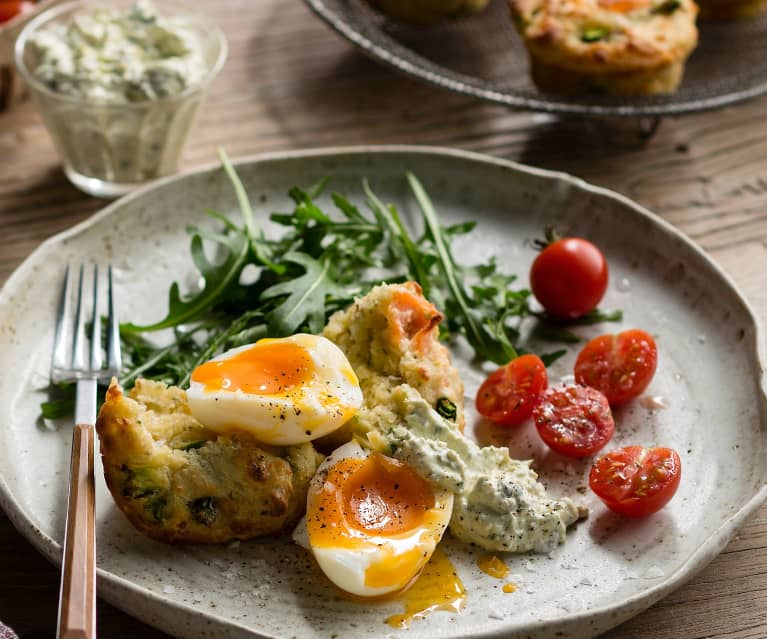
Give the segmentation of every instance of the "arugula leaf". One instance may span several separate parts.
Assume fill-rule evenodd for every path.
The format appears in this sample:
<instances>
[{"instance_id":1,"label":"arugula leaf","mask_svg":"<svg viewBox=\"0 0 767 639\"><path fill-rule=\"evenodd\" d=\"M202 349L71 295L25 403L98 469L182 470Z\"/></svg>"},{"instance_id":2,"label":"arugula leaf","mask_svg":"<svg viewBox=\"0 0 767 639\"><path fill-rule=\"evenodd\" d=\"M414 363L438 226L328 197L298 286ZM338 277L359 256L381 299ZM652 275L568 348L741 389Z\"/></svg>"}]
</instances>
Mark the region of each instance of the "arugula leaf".
<instances>
[{"instance_id":1,"label":"arugula leaf","mask_svg":"<svg viewBox=\"0 0 767 639\"><path fill-rule=\"evenodd\" d=\"M332 277L330 260L318 261L303 253L293 252L283 256L283 260L301 265L305 270L304 274L287 281L281 282L268 288L261 293L261 299L268 300L282 296L288 296L279 305L267 314L267 320L271 332L280 335L288 335L293 333L301 326L305 324L311 333L318 333L322 331L326 320L326 309L325 302L326 296L344 296L344 289L337 284Z\"/></svg>"},{"instance_id":2,"label":"arugula leaf","mask_svg":"<svg viewBox=\"0 0 767 639\"><path fill-rule=\"evenodd\" d=\"M258 261L272 269L279 271L279 267L270 260L265 250L263 240L263 233L261 229L257 227L250 201L243 185L232 165L225 151L219 147L218 154L222 167L230 181L235 192L240 210L245 226L246 235L250 243L251 248Z\"/></svg>"},{"instance_id":3,"label":"arugula leaf","mask_svg":"<svg viewBox=\"0 0 767 639\"><path fill-rule=\"evenodd\" d=\"M70 392L72 396L60 399L49 400L40 404L41 416L45 419L58 419L73 414L75 406L74 389Z\"/></svg>"},{"instance_id":4,"label":"arugula leaf","mask_svg":"<svg viewBox=\"0 0 767 639\"><path fill-rule=\"evenodd\" d=\"M576 325L592 325L604 322L618 322L623 320L623 314L621 310L611 311L602 311L597 308L584 315L577 319L572 321L571 324Z\"/></svg>"},{"instance_id":5,"label":"arugula leaf","mask_svg":"<svg viewBox=\"0 0 767 639\"><path fill-rule=\"evenodd\" d=\"M436 212L422 185L412 173L408 172L406 176L421 211L430 236L438 255L440 268L445 278L448 289L452 297L450 301L460 315L467 339L479 356L499 364L503 364L517 357L517 351L510 342L502 326L497 323L490 322L491 328L481 320L470 306L467 294L460 283L457 267L450 253L440 228Z\"/></svg>"},{"instance_id":6,"label":"arugula leaf","mask_svg":"<svg viewBox=\"0 0 767 639\"><path fill-rule=\"evenodd\" d=\"M209 261L205 255L202 236L197 229L191 229L192 237L190 249L193 261L204 280L204 288L198 293L185 300L181 298L178 281L170 286L168 312L165 318L153 324L141 326L130 323L122 324L120 330L127 333L148 332L169 328L197 319L217 303L232 285L236 284L246 263L249 251L249 242L243 234L221 234L209 236L225 249L228 254L221 264L215 264Z\"/></svg>"},{"instance_id":7,"label":"arugula leaf","mask_svg":"<svg viewBox=\"0 0 767 639\"><path fill-rule=\"evenodd\" d=\"M399 258L407 260L412 278L419 282L426 297L430 297L431 284L421 258L421 253L405 227L395 208L391 206L387 208L375 194L370 187L368 181L363 179L363 189L366 195L369 206L378 220L383 221L388 229L390 238L393 242L390 247Z\"/></svg>"}]
</instances>

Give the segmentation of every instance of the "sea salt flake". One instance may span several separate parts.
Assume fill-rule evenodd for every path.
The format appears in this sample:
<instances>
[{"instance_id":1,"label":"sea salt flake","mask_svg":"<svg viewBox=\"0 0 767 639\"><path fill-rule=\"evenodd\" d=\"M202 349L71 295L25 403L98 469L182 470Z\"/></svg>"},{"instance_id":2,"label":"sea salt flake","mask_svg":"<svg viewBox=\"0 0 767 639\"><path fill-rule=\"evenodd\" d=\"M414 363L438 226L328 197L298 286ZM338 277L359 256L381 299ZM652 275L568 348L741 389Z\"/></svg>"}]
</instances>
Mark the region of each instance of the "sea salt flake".
<instances>
[{"instance_id":1,"label":"sea salt flake","mask_svg":"<svg viewBox=\"0 0 767 639\"><path fill-rule=\"evenodd\" d=\"M663 577L665 575L665 571L656 565L652 565L646 570L644 574L644 578L651 579Z\"/></svg>"},{"instance_id":2,"label":"sea salt flake","mask_svg":"<svg viewBox=\"0 0 767 639\"><path fill-rule=\"evenodd\" d=\"M168 594L173 594L176 592L176 588L174 586L170 585L164 585L162 589L163 593Z\"/></svg>"},{"instance_id":3,"label":"sea salt flake","mask_svg":"<svg viewBox=\"0 0 767 639\"><path fill-rule=\"evenodd\" d=\"M222 576L229 581L234 581L239 575L236 567L232 566L227 570L221 573Z\"/></svg>"}]
</instances>

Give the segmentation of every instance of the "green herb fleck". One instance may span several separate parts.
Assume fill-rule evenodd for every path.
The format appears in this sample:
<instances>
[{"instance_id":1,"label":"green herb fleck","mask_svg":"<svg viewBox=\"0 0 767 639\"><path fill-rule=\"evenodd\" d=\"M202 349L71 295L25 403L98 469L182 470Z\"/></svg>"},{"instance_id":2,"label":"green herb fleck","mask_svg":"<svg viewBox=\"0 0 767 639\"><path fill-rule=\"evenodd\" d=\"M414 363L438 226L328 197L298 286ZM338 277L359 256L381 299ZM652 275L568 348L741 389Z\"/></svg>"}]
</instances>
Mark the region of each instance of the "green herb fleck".
<instances>
[{"instance_id":1,"label":"green herb fleck","mask_svg":"<svg viewBox=\"0 0 767 639\"><path fill-rule=\"evenodd\" d=\"M609 28L603 27L591 27L583 30L581 34L581 40L586 43L590 43L600 41L606 39L610 32Z\"/></svg>"},{"instance_id":2,"label":"green herb fleck","mask_svg":"<svg viewBox=\"0 0 767 639\"><path fill-rule=\"evenodd\" d=\"M436 405L436 411L443 417L451 421L455 422L457 415L457 407L453 402L446 398L442 397L437 400Z\"/></svg>"},{"instance_id":3,"label":"green herb fleck","mask_svg":"<svg viewBox=\"0 0 767 639\"><path fill-rule=\"evenodd\" d=\"M187 451L198 449L205 445L208 440L195 440L197 441L192 441L182 445L179 448L180 450Z\"/></svg>"}]
</instances>

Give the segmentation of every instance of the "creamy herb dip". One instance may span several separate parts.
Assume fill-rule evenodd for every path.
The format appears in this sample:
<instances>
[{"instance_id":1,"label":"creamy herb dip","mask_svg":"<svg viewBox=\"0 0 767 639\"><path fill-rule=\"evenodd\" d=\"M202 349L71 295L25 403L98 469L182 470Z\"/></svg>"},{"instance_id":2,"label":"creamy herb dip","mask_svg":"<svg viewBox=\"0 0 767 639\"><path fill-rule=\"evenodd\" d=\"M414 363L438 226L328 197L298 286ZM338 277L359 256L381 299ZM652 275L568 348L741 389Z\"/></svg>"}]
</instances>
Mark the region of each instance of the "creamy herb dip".
<instances>
[{"instance_id":1,"label":"creamy herb dip","mask_svg":"<svg viewBox=\"0 0 767 639\"><path fill-rule=\"evenodd\" d=\"M395 424L380 432L367 435L374 445L384 446L388 454L411 465L427 480L440 488L451 491L455 496L450 528L453 536L492 551L524 552L528 551L549 552L565 539L566 528L580 518L579 510L570 499L551 499L537 479L537 475L530 467L530 462L511 459L507 449L492 446L482 447L465 437L453 424L442 417L412 388L404 384L393 394L405 424Z\"/></svg>"},{"instance_id":2,"label":"creamy herb dip","mask_svg":"<svg viewBox=\"0 0 767 639\"><path fill-rule=\"evenodd\" d=\"M117 104L155 100L179 94L187 88L201 83L208 70L198 39L184 17L160 15L151 2L140 0L127 10L100 8L89 14L76 16L69 24L54 24L35 33L28 43L39 60L33 74L52 91L98 103Z\"/></svg>"}]
</instances>

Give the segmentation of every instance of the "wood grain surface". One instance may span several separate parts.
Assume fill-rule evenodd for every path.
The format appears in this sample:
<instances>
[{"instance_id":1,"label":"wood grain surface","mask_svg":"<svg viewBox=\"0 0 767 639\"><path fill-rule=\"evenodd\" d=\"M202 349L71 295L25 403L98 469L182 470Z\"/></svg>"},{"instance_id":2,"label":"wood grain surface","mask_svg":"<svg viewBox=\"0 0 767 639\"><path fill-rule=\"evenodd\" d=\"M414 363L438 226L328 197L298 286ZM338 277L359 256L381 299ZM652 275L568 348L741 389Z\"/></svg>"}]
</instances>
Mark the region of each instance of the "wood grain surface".
<instances>
[{"instance_id":1,"label":"wood grain surface","mask_svg":"<svg viewBox=\"0 0 767 639\"><path fill-rule=\"evenodd\" d=\"M767 102L763 99L716 112L664 120L652 140L640 142L637 122L563 119L484 104L407 79L367 59L320 23L299 0L228 0L215 3L194 0L201 10L215 6L215 18L230 39L231 55L213 90L184 154L183 169L214 162L216 146L224 146L232 158L265 151L367 143L415 143L458 147L571 173L634 198L688 234L731 274L763 318L767 318L767 290L764 273L767 263ZM745 524L723 553L688 583L645 612L604 636L611 639L767 638L767 507L763 507ZM82 220L104 205L72 188L59 168L55 151L33 106L23 99L0 118L0 283L42 240ZM0 618L23 636L52 636L55 627L58 571L42 559L0 513ZM109 639L158 639L165 636L100 601L98 632Z\"/></svg>"}]
</instances>

